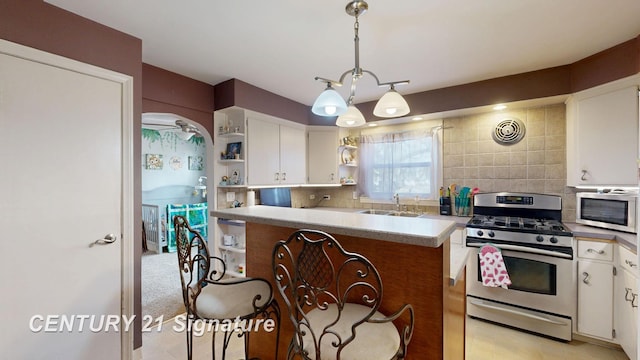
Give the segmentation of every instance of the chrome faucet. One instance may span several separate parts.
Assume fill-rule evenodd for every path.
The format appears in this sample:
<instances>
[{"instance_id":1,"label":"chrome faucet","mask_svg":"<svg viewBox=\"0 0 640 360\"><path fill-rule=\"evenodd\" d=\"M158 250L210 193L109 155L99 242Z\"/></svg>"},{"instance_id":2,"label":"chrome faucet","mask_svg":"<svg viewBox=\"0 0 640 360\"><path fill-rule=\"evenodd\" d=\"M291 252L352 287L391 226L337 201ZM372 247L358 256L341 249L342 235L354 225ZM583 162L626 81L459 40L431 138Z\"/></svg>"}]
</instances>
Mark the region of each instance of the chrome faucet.
<instances>
[{"instance_id":1,"label":"chrome faucet","mask_svg":"<svg viewBox=\"0 0 640 360\"><path fill-rule=\"evenodd\" d=\"M396 210L399 211L400 211L400 200L398 192L397 194L396 192L393 196L394 201L395 199L396 205Z\"/></svg>"}]
</instances>

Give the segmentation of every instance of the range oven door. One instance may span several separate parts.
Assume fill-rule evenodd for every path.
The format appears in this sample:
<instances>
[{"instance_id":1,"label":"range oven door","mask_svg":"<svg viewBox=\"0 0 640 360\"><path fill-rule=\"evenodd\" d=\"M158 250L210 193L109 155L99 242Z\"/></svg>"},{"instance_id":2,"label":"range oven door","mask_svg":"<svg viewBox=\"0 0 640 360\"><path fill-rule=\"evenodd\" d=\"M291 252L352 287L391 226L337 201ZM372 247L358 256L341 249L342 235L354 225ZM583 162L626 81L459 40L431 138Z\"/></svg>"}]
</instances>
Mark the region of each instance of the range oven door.
<instances>
[{"instance_id":1,"label":"range oven door","mask_svg":"<svg viewBox=\"0 0 640 360\"><path fill-rule=\"evenodd\" d=\"M474 251L467 269L467 278L468 310L469 315L487 319L566 340L571 340L572 326L571 319L575 317L576 307L576 288L575 284L576 272L572 255L511 244L501 244L497 241L491 241L492 245L500 249L512 284L507 289L482 286L478 252ZM467 237L467 247L481 248L488 241Z\"/></svg>"}]
</instances>

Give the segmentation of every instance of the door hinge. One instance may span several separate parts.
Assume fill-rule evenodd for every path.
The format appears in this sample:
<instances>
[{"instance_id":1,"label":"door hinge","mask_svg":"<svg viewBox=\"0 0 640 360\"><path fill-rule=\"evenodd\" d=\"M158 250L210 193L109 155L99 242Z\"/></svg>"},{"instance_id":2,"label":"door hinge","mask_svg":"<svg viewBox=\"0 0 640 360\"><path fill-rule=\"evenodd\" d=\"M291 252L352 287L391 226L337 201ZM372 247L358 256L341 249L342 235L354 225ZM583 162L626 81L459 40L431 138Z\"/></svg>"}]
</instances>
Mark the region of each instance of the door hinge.
<instances>
[{"instance_id":1,"label":"door hinge","mask_svg":"<svg viewBox=\"0 0 640 360\"><path fill-rule=\"evenodd\" d=\"M612 338L615 339L616 337L616 330L614 329L612 329Z\"/></svg>"},{"instance_id":2,"label":"door hinge","mask_svg":"<svg viewBox=\"0 0 640 360\"><path fill-rule=\"evenodd\" d=\"M614 266L612 270L613 270L613 276L617 276L617 268Z\"/></svg>"}]
</instances>

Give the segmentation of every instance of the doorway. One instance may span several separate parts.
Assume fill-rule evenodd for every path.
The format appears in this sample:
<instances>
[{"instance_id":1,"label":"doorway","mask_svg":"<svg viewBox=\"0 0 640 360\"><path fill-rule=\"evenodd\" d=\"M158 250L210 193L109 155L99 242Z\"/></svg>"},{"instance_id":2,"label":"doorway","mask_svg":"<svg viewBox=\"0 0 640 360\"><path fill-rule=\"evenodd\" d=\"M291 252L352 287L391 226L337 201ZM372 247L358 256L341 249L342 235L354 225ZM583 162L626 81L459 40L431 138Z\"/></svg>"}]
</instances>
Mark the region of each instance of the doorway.
<instances>
[{"instance_id":1,"label":"doorway","mask_svg":"<svg viewBox=\"0 0 640 360\"><path fill-rule=\"evenodd\" d=\"M174 234L171 221L173 216L179 214L188 216L191 226L199 230L206 239L210 236L209 223L209 210L213 205L213 193L207 191L213 187L207 185L213 177L213 167L207 154L213 153L213 144L209 133L199 124L187 118L175 114L163 113L144 113L142 117L142 177L143 245L144 250L141 261L142 307L143 324L146 320L155 324L170 319L185 312L182 296Z\"/></svg>"}]
</instances>

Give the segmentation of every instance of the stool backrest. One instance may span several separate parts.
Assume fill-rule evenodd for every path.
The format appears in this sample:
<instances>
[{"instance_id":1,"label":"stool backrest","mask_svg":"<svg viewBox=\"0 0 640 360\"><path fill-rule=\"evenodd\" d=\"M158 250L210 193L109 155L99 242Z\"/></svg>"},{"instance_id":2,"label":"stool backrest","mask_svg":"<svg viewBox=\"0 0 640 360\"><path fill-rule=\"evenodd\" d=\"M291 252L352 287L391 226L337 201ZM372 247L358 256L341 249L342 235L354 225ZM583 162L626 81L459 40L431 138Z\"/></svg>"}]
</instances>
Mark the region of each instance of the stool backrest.
<instances>
[{"instance_id":1,"label":"stool backrest","mask_svg":"<svg viewBox=\"0 0 640 360\"><path fill-rule=\"evenodd\" d=\"M355 338L357 327L368 320L379 308L382 297L383 288L379 273L372 263L362 255L346 251L336 239L327 233L315 230L297 230L286 240L279 241L273 249L273 270L277 287L289 311L289 318L293 324L297 343L302 345L309 354L316 354L308 358L321 359L320 349L329 342L335 348L331 350L339 355L341 350ZM334 325L343 320L343 310L348 302L367 306L370 310L355 317L350 315L351 331L347 334L337 334ZM314 310L326 311L322 316L331 318L323 322L322 328L311 325L309 313Z\"/></svg>"}]
</instances>

